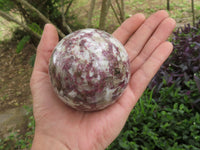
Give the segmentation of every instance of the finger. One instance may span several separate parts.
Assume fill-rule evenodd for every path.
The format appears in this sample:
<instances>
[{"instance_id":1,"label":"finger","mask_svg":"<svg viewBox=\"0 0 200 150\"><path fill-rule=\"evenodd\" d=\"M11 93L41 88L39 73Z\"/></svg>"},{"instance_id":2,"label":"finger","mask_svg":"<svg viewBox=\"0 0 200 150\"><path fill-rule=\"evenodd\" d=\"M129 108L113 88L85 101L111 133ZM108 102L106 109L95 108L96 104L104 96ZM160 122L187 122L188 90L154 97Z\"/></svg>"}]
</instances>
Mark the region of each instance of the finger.
<instances>
[{"instance_id":1,"label":"finger","mask_svg":"<svg viewBox=\"0 0 200 150\"><path fill-rule=\"evenodd\" d=\"M159 45L163 42L167 40L170 35L175 27L176 23L172 18L166 18L166 19L162 21L162 22L159 26L155 32L149 40L143 49L140 53L131 63L131 73L135 72L148 58L158 46Z\"/></svg>"},{"instance_id":2,"label":"finger","mask_svg":"<svg viewBox=\"0 0 200 150\"><path fill-rule=\"evenodd\" d=\"M132 75L130 82L130 86L133 91L133 92L137 99L140 97L146 88L148 84L153 77L159 69L160 67L163 63L168 57L172 51L173 47L171 43L169 42L164 42L158 47L156 49L143 65Z\"/></svg>"},{"instance_id":3,"label":"finger","mask_svg":"<svg viewBox=\"0 0 200 150\"><path fill-rule=\"evenodd\" d=\"M149 39L155 30L158 26L164 19L168 17L168 13L166 11L162 10L161 10L150 16L141 26L129 40L126 44L125 47L129 55L129 60L131 61L139 54L143 47Z\"/></svg>"},{"instance_id":4,"label":"finger","mask_svg":"<svg viewBox=\"0 0 200 150\"><path fill-rule=\"evenodd\" d=\"M53 50L57 44L59 39L58 36L56 28L52 25L50 24L46 24L44 28L43 34L37 49L37 53L35 63L34 69L44 72L48 72L48 65L49 59Z\"/></svg>"},{"instance_id":5,"label":"finger","mask_svg":"<svg viewBox=\"0 0 200 150\"><path fill-rule=\"evenodd\" d=\"M132 34L137 30L144 21L145 20L145 16L142 14L137 14L129 18L124 22L122 24L113 34L114 38L115 37L124 45Z\"/></svg>"}]
</instances>

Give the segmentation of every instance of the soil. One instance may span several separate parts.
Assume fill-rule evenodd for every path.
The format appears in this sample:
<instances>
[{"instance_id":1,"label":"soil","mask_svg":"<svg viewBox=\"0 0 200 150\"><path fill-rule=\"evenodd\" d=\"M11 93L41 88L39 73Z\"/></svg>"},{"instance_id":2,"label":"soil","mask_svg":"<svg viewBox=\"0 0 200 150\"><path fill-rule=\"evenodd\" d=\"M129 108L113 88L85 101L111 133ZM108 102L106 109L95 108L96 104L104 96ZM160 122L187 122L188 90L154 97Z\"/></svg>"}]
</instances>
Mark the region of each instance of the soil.
<instances>
[{"instance_id":1,"label":"soil","mask_svg":"<svg viewBox=\"0 0 200 150\"><path fill-rule=\"evenodd\" d=\"M32 101L31 98L31 94L29 86L29 82L31 75L32 71L32 67L30 64L30 58L34 55L35 51L35 47L31 44L27 44L22 51L18 54L16 53L17 41L8 41L6 42L1 42L0 45L0 110L1 112L11 108L17 107L25 105L29 105Z\"/></svg>"}]
</instances>

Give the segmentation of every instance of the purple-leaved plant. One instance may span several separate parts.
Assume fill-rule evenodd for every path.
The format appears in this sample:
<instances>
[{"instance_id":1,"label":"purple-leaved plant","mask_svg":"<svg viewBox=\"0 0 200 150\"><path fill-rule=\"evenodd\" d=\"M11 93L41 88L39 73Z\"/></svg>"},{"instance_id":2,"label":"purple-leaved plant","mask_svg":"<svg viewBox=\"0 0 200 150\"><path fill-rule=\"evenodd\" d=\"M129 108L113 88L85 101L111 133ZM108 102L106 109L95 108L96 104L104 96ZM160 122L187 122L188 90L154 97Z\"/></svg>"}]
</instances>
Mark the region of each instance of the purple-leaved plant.
<instances>
[{"instance_id":1,"label":"purple-leaved plant","mask_svg":"<svg viewBox=\"0 0 200 150\"><path fill-rule=\"evenodd\" d=\"M183 27L179 27L173 34L173 36L171 42L172 42L174 46L174 50L171 55L168 59L161 67L159 71L155 76L149 86L150 89L155 88L154 91L155 96L159 97L159 92L161 88L174 84L179 87L183 90L185 90L189 93L187 90L188 87L184 83L190 80L194 80L196 83L196 88L198 88L200 93L200 76L194 74L200 74L200 21L194 26L190 26L192 25L188 24Z\"/></svg>"}]
</instances>

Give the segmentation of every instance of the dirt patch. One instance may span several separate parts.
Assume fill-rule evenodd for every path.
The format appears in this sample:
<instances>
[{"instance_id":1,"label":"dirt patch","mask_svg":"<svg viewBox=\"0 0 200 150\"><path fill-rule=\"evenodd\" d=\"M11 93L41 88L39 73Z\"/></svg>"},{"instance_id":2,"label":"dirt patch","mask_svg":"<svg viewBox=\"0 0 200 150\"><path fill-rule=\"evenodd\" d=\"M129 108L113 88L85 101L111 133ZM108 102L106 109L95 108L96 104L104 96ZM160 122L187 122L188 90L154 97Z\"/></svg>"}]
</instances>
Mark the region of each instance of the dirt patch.
<instances>
[{"instance_id":1,"label":"dirt patch","mask_svg":"<svg viewBox=\"0 0 200 150\"><path fill-rule=\"evenodd\" d=\"M0 111L3 111L7 109L21 106L30 104L31 102L31 94L29 86L29 82L32 71L32 68L29 62L34 53L34 47L32 44L28 44L19 54L16 53L16 49L17 41L8 41L10 42L6 42L0 43Z\"/></svg>"},{"instance_id":2,"label":"dirt patch","mask_svg":"<svg viewBox=\"0 0 200 150\"><path fill-rule=\"evenodd\" d=\"M17 132L24 133L27 129L27 119L28 121L27 110L25 108L21 107L17 107L15 108L10 109L3 111L5 112L0 112L0 127L1 125L0 132L0 137L2 137L4 138L9 136L10 132Z\"/></svg>"}]
</instances>

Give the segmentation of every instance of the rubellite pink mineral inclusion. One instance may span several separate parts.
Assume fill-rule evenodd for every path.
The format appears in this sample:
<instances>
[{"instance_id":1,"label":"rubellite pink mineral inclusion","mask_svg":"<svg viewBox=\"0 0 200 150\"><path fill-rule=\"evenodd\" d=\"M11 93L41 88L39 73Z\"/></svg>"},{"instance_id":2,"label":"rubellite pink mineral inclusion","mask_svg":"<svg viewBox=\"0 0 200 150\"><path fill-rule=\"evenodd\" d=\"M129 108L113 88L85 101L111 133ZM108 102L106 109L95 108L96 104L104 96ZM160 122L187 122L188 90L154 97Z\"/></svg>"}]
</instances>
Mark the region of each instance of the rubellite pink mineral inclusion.
<instances>
[{"instance_id":1,"label":"rubellite pink mineral inclusion","mask_svg":"<svg viewBox=\"0 0 200 150\"><path fill-rule=\"evenodd\" d=\"M83 29L74 32L68 35L60 41L53 51L50 61L49 66L49 71L51 82L53 86L55 91L63 102L75 109L83 111L94 111L103 109L112 104L121 96L127 85L129 81L130 75L128 55L125 49L121 43L111 35L103 31L95 29Z\"/></svg>"}]
</instances>

